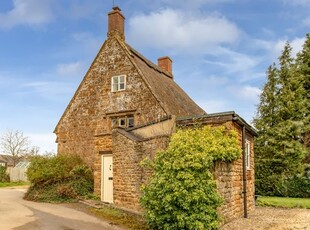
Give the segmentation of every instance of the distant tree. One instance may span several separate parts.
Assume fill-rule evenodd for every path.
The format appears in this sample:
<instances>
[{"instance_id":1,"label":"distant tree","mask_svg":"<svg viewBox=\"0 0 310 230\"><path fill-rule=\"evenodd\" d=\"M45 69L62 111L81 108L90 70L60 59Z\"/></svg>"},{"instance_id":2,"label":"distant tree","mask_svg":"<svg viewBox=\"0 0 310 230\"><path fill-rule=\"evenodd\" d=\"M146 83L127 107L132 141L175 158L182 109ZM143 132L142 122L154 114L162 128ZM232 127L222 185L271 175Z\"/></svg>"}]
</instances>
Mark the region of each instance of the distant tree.
<instances>
[{"instance_id":1,"label":"distant tree","mask_svg":"<svg viewBox=\"0 0 310 230\"><path fill-rule=\"evenodd\" d=\"M14 130L10 130L3 134L3 135L0 140L0 145L4 153L12 156L14 167L22 157L28 153L29 149L30 142L28 137L24 136L23 132L17 130L13 131Z\"/></svg>"},{"instance_id":2,"label":"distant tree","mask_svg":"<svg viewBox=\"0 0 310 230\"><path fill-rule=\"evenodd\" d=\"M32 146L29 151L27 155L31 156L35 156L39 155L40 149L38 146Z\"/></svg>"}]
</instances>

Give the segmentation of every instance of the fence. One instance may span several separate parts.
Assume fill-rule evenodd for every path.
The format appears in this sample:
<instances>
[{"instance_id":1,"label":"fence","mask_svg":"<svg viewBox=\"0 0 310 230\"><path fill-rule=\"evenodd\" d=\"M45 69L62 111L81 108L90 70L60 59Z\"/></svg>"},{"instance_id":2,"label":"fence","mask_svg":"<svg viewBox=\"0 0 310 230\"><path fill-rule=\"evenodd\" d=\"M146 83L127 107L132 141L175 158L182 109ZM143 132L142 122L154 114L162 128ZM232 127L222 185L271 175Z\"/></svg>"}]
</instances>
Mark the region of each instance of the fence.
<instances>
[{"instance_id":1,"label":"fence","mask_svg":"<svg viewBox=\"0 0 310 230\"><path fill-rule=\"evenodd\" d=\"M22 181L26 181L24 182L28 181L27 174L26 176L27 168L18 168L14 167L16 168L9 168L7 169L7 173L8 173L10 177L10 181L13 182Z\"/></svg>"}]
</instances>

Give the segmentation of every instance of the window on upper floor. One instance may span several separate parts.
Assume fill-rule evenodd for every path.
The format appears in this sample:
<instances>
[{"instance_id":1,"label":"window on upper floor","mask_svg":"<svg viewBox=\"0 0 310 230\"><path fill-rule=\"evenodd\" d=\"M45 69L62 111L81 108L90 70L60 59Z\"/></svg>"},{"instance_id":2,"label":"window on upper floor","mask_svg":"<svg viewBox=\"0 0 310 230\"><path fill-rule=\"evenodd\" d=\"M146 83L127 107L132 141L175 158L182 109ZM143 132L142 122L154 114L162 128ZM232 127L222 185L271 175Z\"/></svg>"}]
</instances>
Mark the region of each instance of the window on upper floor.
<instances>
[{"instance_id":1,"label":"window on upper floor","mask_svg":"<svg viewBox=\"0 0 310 230\"><path fill-rule=\"evenodd\" d=\"M113 117L112 120L112 128L120 127L125 128L129 128L134 127L134 117L131 115L127 116L117 117Z\"/></svg>"},{"instance_id":2,"label":"window on upper floor","mask_svg":"<svg viewBox=\"0 0 310 230\"><path fill-rule=\"evenodd\" d=\"M126 76L124 75L120 75L118 76L113 76L111 80L111 91L114 92L121 91L126 89Z\"/></svg>"},{"instance_id":3,"label":"window on upper floor","mask_svg":"<svg viewBox=\"0 0 310 230\"><path fill-rule=\"evenodd\" d=\"M250 141L248 140L246 140L245 146L246 162L246 169L249 170L251 169L251 164L250 166L251 158L251 148Z\"/></svg>"}]
</instances>

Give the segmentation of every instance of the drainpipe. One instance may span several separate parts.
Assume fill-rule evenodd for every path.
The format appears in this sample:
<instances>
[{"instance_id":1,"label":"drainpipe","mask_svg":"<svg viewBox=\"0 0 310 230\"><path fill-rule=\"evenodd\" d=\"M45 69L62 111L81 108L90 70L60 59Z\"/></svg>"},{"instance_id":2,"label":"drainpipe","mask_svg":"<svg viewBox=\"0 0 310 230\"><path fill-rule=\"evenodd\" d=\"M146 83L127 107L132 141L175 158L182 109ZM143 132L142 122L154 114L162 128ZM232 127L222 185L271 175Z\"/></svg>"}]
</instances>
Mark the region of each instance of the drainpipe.
<instances>
[{"instance_id":1,"label":"drainpipe","mask_svg":"<svg viewBox=\"0 0 310 230\"><path fill-rule=\"evenodd\" d=\"M246 218L248 217L247 208L247 186L246 169L246 159L245 142L245 127L243 124L242 129L242 152L243 156L242 160L243 170L243 191L244 205L244 218Z\"/></svg>"}]
</instances>

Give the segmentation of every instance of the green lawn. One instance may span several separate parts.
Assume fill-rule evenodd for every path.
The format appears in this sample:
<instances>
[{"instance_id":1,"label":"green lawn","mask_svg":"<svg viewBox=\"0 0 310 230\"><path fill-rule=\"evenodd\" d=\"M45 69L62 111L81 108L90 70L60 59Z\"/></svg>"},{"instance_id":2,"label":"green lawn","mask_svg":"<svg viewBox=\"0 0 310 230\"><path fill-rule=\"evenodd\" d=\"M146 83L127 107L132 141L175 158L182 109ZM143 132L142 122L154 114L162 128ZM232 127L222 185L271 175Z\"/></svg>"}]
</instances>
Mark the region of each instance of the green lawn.
<instances>
[{"instance_id":1,"label":"green lawn","mask_svg":"<svg viewBox=\"0 0 310 230\"><path fill-rule=\"evenodd\" d=\"M271 197L260 196L257 200L257 204L260 206L270 206L274 207L293 208L303 208L310 209L310 198L299 198L279 197Z\"/></svg>"},{"instance_id":2,"label":"green lawn","mask_svg":"<svg viewBox=\"0 0 310 230\"><path fill-rule=\"evenodd\" d=\"M0 188L7 187L18 186L22 186L29 185L29 182L0 182Z\"/></svg>"}]
</instances>

